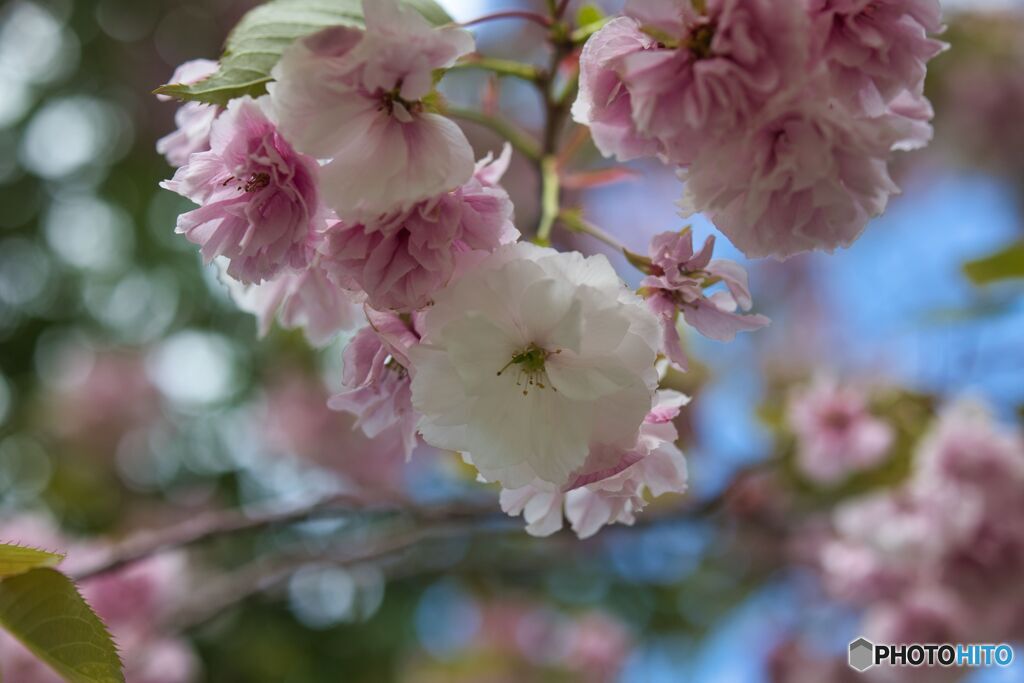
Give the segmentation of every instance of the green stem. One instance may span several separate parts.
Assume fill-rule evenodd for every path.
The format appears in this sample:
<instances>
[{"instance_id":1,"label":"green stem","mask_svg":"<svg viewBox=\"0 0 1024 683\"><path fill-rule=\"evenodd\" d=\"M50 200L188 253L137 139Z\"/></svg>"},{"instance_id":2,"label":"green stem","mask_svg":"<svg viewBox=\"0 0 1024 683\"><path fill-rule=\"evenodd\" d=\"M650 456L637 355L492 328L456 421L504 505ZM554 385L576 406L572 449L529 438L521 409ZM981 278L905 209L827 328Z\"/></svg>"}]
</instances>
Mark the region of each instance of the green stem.
<instances>
[{"instance_id":1,"label":"green stem","mask_svg":"<svg viewBox=\"0 0 1024 683\"><path fill-rule=\"evenodd\" d=\"M473 122L490 129L509 142L515 149L534 162L539 162L542 157L541 150L535 140L527 133L521 130L513 124L499 117L486 114L472 109L457 107L446 106L443 113L451 117Z\"/></svg>"},{"instance_id":2,"label":"green stem","mask_svg":"<svg viewBox=\"0 0 1024 683\"><path fill-rule=\"evenodd\" d=\"M566 209L559 212L558 219L566 228L572 231L589 235L620 251L631 265L644 272L649 272L650 260L645 257L630 250L616 238L601 228L585 219L579 209Z\"/></svg>"},{"instance_id":3,"label":"green stem","mask_svg":"<svg viewBox=\"0 0 1024 683\"><path fill-rule=\"evenodd\" d=\"M470 55L452 66L451 70L481 69L494 73L500 76L507 76L521 79L530 82L536 82L541 79L540 70L535 66L517 61L486 57L478 55Z\"/></svg>"},{"instance_id":4,"label":"green stem","mask_svg":"<svg viewBox=\"0 0 1024 683\"><path fill-rule=\"evenodd\" d=\"M588 38L599 30L610 21L611 17L604 17L599 20L579 27L573 30L569 35L572 42L578 45L584 43Z\"/></svg>"},{"instance_id":5,"label":"green stem","mask_svg":"<svg viewBox=\"0 0 1024 683\"><path fill-rule=\"evenodd\" d=\"M536 235L535 242L544 246L549 246L551 232L559 213L560 183L556 156L548 155L541 160L541 179L542 183L541 202L541 216Z\"/></svg>"}]
</instances>

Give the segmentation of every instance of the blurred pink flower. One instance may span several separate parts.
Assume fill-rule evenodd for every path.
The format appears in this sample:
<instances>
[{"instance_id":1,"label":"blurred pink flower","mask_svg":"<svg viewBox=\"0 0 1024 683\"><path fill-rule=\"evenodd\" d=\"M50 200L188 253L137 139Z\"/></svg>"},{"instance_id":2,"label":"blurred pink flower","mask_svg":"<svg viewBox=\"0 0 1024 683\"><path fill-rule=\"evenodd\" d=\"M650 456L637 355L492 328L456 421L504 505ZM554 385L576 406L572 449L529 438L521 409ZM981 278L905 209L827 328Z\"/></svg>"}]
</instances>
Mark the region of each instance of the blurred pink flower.
<instances>
[{"instance_id":1,"label":"blurred pink flower","mask_svg":"<svg viewBox=\"0 0 1024 683\"><path fill-rule=\"evenodd\" d=\"M520 234L513 224L513 206L506 192L497 184L509 164L511 149L507 144L497 161L489 155L478 163L473 177L459 188L420 202L405 210L385 215L364 223L335 223L327 230L321 250L323 265L338 285L357 292L365 291L369 304L380 310L412 311L427 306L434 292L446 285L456 271L460 255L470 251L490 252L502 244L514 243Z\"/></svg>"},{"instance_id":2,"label":"blurred pink flower","mask_svg":"<svg viewBox=\"0 0 1024 683\"><path fill-rule=\"evenodd\" d=\"M415 329L415 321L410 325L394 314L382 313L367 308L366 312L370 325L360 330L345 349L343 380L346 390L330 398L328 405L333 410L350 412L356 416L356 424L368 437L373 438L385 433L397 433L401 439L401 451L408 460L417 444L416 430L419 416L413 408L411 390L411 364L407 356L408 350L419 343L419 336Z\"/></svg>"},{"instance_id":3,"label":"blurred pink flower","mask_svg":"<svg viewBox=\"0 0 1024 683\"><path fill-rule=\"evenodd\" d=\"M182 590L186 584L185 567L181 555L165 554L133 564L122 570L85 580L80 585L80 591L109 629L124 662L126 680L136 683L190 683L198 679L200 671L199 660L186 640L164 634L160 630L161 619L183 596ZM102 551L102 547L65 538L48 518L40 516L24 516L0 522L0 542L12 542L67 553L59 568L68 571ZM59 683L63 680L18 642L0 631L0 676L6 681L21 683Z\"/></svg>"},{"instance_id":4,"label":"blurred pink flower","mask_svg":"<svg viewBox=\"0 0 1024 683\"><path fill-rule=\"evenodd\" d=\"M365 29L333 26L289 46L273 72L275 80L268 88L281 121L282 130L299 150L329 161L322 169L321 181L326 202L345 220L362 220L404 208L464 185L473 173L473 151L458 125L430 111L423 102L433 87L433 71L451 66L458 57L473 50L472 34L455 26L434 28L414 9L391 0L364 0Z\"/></svg>"},{"instance_id":5,"label":"blurred pink flower","mask_svg":"<svg viewBox=\"0 0 1024 683\"><path fill-rule=\"evenodd\" d=\"M567 648L567 658L586 676L586 680L596 682L618 680L619 673L632 647L632 637L623 623L603 612L591 611L578 615L569 628Z\"/></svg>"},{"instance_id":6,"label":"blurred pink flower","mask_svg":"<svg viewBox=\"0 0 1024 683\"><path fill-rule=\"evenodd\" d=\"M312 240L323 222L316 183L317 165L315 160L296 153L263 112L265 100L255 101L247 97L230 101L226 111L213 123L211 151L195 154L172 178L160 185L199 203L201 207L178 217L177 232L199 245L206 262L223 255L228 261L227 274L246 284L269 280L287 268L302 269L309 263Z\"/></svg>"},{"instance_id":7,"label":"blurred pink flower","mask_svg":"<svg viewBox=\"0 0 1024 683\"><path fill-rule=\"evenodd\" d=\"M982 488L991 502L1019 496L1024 483L1024 437L1016 430L999 428L984 405L965 400L951 405L942 414L939 421L919 445L915 461L916 475L922 487L929 488L933 487Z\"/></svg>"},{"instance_id":8,"label":"blurred pink flower","mask_svg":"<svg viewBox=\"0 0 1024 683\"><path fill-rule=\"evenodd\" d=\"M304 459L338 475L342 482L353 486L362 493L375 492L400 493L404 488L406 436L400 428L386 429L369 436L361 429L354 415L340 413L328 407L328 393L321 383L298 372L293 371L273 379L267 386L264 409L258 418L271 447Z\"/></svg>"},{"instance_id":9,"label":"blurred pink flower","mask_svg":"<svg viewBox=\"0 0 1024 683\"><path fill-rule=\"evenodd\" d=\"M113 456L122 437L133 430L152 426L161 418L163 406L162 396L147 374L143 357L138 351L74 347L54 366L62 369L52 400L46 401L50 413L47 424L58 437L66 440L75 447L108 458Z\"/></svg>"},{"instance_id":10,"label":"blurred pink flower","mask_svg":"<svg viewBox=\"0 0 1024 683\"><path fill-rule=\"evenodd\" d=\"M156 144L157 152L164 155L171 166L178 167L185 165L191 154L208 150L210 145L210 133L212 125L220 110L216 106L193 101L189 101L179 107L175 114L176 130L158 140ZM210 60L198 59L183 63L174 71L170 84L191 84L201 81L213 74L218 69L218 62ZM167 95L157 95L163 101L171 100Z\"/></svg>"},{"instance_id":11,"label":"blurred pink flower","mask_svg":"<svg viewBox=\"0 0 1024 683\"><path fill-rule=\"evenodd\" d=\"M762 315L745 315L734 313L738 308L746 311L752 307L746 271L735 262L724 260L710 260L715 241L714 236L709 236L700 252L694 254L692 230L687 229L679 233L667 232L656 235L648 248L654 271L641 282L641 289L651 308L659 317L663 330L662 353L684 371L688 364L682 348L677 325L678 312L682 312L685 321L706 337L724 342L731 341L737 332L755 330L769 324L769 319ZM719 282L725 284L726 290L707 295L704 287Z\"/></svg>"},{"instance_id":12,"label":"blurred pink flower","mask_svg":"<svg viewBox=\"0 0 1024 683\"><path fill-rule=\"evenodd\" d=\"M792 395L787 406L787 420L797 439L797 465L802 474L812 481L823 484L833 484L856 472L873 467L885 459L894 437L893 429L885 422L870 413L865 392L851 385L841 385L832 379L819 378L812 385Z\"/></svg>"},{"instance_id":13,"label":"blurred pink flower","mask_svg":"<svg viewBox=\"0 0 1024 683\"><path fill-rule=\"evenodd\" d=\"M841 506L833 517L835 540L823 544L820 559L826 585L836 595L867 607L866 635L903 642L1007 641L1024 637L1024 593L1019 578L1024 569L1024 531L1019 523L1024 512L1024 441L1018 431L997 426L977 404L961 402L943 411L930 433L918 445L912 477L900 487Z\"/></svg>"},{"instance_id":14,"label":"blurred pink flower","mask_svg":"<svg viewBox=\"0 0 1024 683\"><path fill-rule=\"evenodd\" d=\"M923 92L926 63L944 49L943 43L928 36L942 30L940 0L810 0L809 8L820 45L816 50L827 61L832 77L835 95L850 101L865 114L872 117L884 114L889 104L906 90L916 96Z\"/></svg>"},{"instance_id":15,"label":"blurred pink flower","mask_svg":"<svg viewBox=\"0 0 1024 683\"><path fill-rule=\"evenodd\" d=\"M319 255L304 269L283 271L271 280L259 284L245 285L222 273L222 279L239 308L256 316L259 336L264 336L269 332L275 320L285 329L302 329L309 343L318 347L326 346L341 332L356 329L364 319L361 306L353 295L331 282L321 265Z\"/></svg>"}]
</instances>

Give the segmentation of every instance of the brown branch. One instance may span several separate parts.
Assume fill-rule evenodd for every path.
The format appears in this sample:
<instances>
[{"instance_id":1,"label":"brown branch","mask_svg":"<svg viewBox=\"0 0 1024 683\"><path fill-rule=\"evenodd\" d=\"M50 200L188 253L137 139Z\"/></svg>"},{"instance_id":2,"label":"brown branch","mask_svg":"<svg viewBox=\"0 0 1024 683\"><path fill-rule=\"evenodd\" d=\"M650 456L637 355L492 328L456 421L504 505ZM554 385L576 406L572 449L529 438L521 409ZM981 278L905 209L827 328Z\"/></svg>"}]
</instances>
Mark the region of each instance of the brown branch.
<instances>
[{"instance_id":1,"label":"brown branch","mask_svg":"<svg viewBox=\"0 0 1024 683\"><path fill-rule=\"evenodd\" d=\"M88 565L73 572L73 578L79 581L114 571L162 552L184 548L222 537L283 527L310 520L359 514L374 515L403 515L415 520L463 519L494 511L496 505L492 500L486 505L470 503L438 505L431 507L415 507L397 503L368 503L365 499L346 495L335 495L298 508L259 514L249 514L236 510L213 512L165 529L142 532L110 548Z\"/></svg>"}]
</instances>

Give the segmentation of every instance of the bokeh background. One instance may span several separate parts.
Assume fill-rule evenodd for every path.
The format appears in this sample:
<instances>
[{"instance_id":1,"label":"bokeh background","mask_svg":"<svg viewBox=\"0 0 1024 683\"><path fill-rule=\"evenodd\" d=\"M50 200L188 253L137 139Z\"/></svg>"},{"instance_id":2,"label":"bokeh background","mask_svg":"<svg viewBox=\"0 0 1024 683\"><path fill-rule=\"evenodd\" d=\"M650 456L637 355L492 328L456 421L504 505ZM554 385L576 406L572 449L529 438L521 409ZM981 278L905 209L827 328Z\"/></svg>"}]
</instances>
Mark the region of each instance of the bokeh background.
<instances>
[{"instance_id":1,"label":"bokeh background","mask_svg":"<svg viewBox=\"0 0 1024 683\"><path fill-rule=\"evenodd\" d=\"M175 218L189 203L157 185L172 172L153 145L173 127L174 106L149 95L185 59L217 56L225 34L253 2L242 0L7 0L0 8L0 521L45 516L68 537L121 537L135 530L171 524L222 506L267 509L338 491L378 489L425 504L460 496L476 487L456 458L423 451L408 464L375 453L323 401L340 382L342 344L314 353L298 334L277 330L258 341L253 317L239 311L191 245L174 234ZM213 610L201 610L186 597L256 557L326 557L379 530L363 519L333 520L204 546L194 561L203 569L170 573L184 588L170 623L196 653L194 680L233 681L769 681L780 649L797 640L820 655L840 654L859 628L857 607L827 599L811 571L790 555L794 532L751 525L739 517L666 517L634 529L613 528L582 544L566 533L543 541L528 539L514 523L433 540L389 561L351 566L311 560ZM772 318L773 326L728 345L688 339L698 367L676 382L695 396L682 425L692 481L691 501L713 500L732 490L738 474L776 460L789 438L777 420L788 389L822 373L886 388L923 411L964 395L984 401L1004 424L1020 421L1024 402L1024 287L1020 280L976 287L961 266L1024 237L1024 2L948 2L949 50L931 64L928 89L937 113L932 147L900 158L896 175L905 191L850 250L749 265L757 310ZM639 252L657 232L683 227L672 206L681 189L673 173L654 164L637 164L622 182L571 194L591 218ZM445 95L468 106L485 97L527 129L539 125L539 104L528 86L505 80L497 91L482 74L463 73L445 80ZM543 37L529 23L497 22L478 27L478 50L489 55L543 61ZM538 180L519 158L507 180L522 230L535 223ZM443 0L458 21L518 5L510 0ZM973 674L972 681L1024 681L1024 666ZM490 132L465 125L480 155L501 143ZM562 235L561 244L595 252L599 244ZM744 260L721 236L718 256ZM579 163L606 164L584 149ZM698 219L698 237L714 231Z\"/></svg>"}]
</instances>

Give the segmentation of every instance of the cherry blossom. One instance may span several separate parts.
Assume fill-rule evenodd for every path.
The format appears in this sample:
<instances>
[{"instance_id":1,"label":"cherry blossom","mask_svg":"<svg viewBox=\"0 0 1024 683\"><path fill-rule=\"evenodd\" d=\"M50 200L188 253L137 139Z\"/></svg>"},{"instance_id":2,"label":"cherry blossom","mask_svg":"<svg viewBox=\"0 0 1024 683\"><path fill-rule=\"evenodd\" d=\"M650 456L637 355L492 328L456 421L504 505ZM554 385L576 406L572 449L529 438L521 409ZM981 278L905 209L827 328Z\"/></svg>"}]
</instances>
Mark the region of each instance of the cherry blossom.
<instances>
[{"instance_id":1,"label":"cherry blossom","mask_svg":"<svg viewBox=\"0 0 1024 683\"><path fill-rule=\"evenodd\" d=\"M191 101L183 104L175 113L176 130L158 140L156 144L157 152L164 155L171 166L180 167L186 164L191 154L208 150L210 145L210 133L213 122L220 110L214 105ZM217 61L198 59L181 64L175 71L170 82L177 84L191 84L202 80L213 74L217 68ZM172 99L165 95L157 95L158 99L165 101Z\"/></svg>"},{"instance_id":2,"label":"cherry blossom","mask_svg":"<svg viewBox=\"0 0 1024 683\"><path fill-rule=\"evenodd\" d=\"M814 249L829 251L852 244L860 235L870 219L883 213L890 197L900 190L889 175L887 162L893 147L906 142L909 122L904 117L888 116L883 121L855 118L810 91L788 104L780 104L776 111L767 110L755 124L705 150L696 158L691 168L679 172L686 185L682 208L684 215L702 211L747 257L784 257Z\"/></svg>"},{"instance_id":3,"label":"cherry blossom","mask_svg":"<svg viewBox=\"0 0 1024 683\"><path fill-rule=\"evenodd\" d=\"M614 523L633 524L637 513L645 507L647 493L654 497L669 493L683 493L687 486L687 471L685 458L673 443L679 436L671 422L688 399L675 391L658 391L657 403L641 425L636 441L630 449L618 449L600 445L591 449L587 463L573 481L560 490L539 479L523 487L503 489L500 498L503 511L513 516L521 514L526 522L526 531L535 536L548 536L563 527L563 511L573 530L581 538L591 537L603 526Z\"/></svg>"},{"instance_id":4,"label":"cherry blossom","mask_svg":"<svg viewBox=\"0 0 1024 683\"><path fill-rule=\"evenodd\" d=\"M731 341L737 332L756 330L770 323L769 319L762 315L736 314L736 309L749 310L752 304L746 271L733 261L711 259L715 241L714 236L709 236L700 252L694 253L692 230L686 229L679 233L666 232L655 236L650 243L651 273L641 282L641 292L662 323L662 353L684 371L688 364L681 342L677 326L677 316L681 312L686 322L707 337L720 341ZM719 282L724 283L727 289L707 295L704 288Z\"/></svg>"},{"instance_id":5,"label":"cherry blossom","mask_svg":"<svg viewBox=\"0 0 1024 683\"><path fill-rule=\"evenodd\" d=\"M837 95L849 99L868 116L881 116L891 102L906 91L918 96L923 91L926 63L945 48L943 43L928 36L942 31L940 0L811 0L809 4L810 14L820 46L815 49L828 62Z\"/></svg>"},{"instance_id":6,"label":"cherry blossom","mask_svg":"<svg viewBox=\"0 0 1024 683\"><path fill-rule=\"evenodd\" d=\"M419 416L413 409L412 400L409 352L420 342L417 332L399 317L367 308L366 312L370 325L361 329L345 348L343 382L346 389L329 400L328 404L332 409L353 413L356 417L356 424L368 437L374 438L389 430L395 430L401 437L402 451L408 460L417 444L416 429Z\"/></svg>"},{"instance_id":7,"label":"cherry blossom","mask_svg":"<svg viewBox=\"0 0 1024 683\"><path fill-rule=\"evenodd\" d=\"M885 458L894 439L894 430L887 423L871 414L866 393L854 385L841 385L830 378L820 378L807 388L794 394L790 399L787 411L789 425L797 436L797 464L801 473L813 481L823 484L834 484L853 473L878 465Z\"/></svg>"},{"instance_id":8,"label":"cherry blossom","mask_svg":"<svg viewBox=\"0 0 1024 683\"><path fill-rule=\"evenodd\" d=\"M424 342L409 352L413 367L413 404L423 415L419 427L428 444L464 452L484 477L512 489L540 479L560 487L585 463L591 444L632 446L642 420L651 407L656 379L654 364L657 320L622 283L604 256L585 257L522 243L501 247L436 295L424 318Z\"/></svg>"},{"instance_id":9,"label":"cherry blossom","mask_svg":"<svg viewBox=\"0 0 1024 683\"><path fill-rule=\"evenodd\" d=\"M612 138L600 133L602 149L625 159L645 150L636 137L655 145L664 158L679 165L691 162L701 146L748 121L767 101L799 83L808 66L807 17L801 3L777 3L770 0L710 0L704 12L698 12L688 0L630 0L625 9L626 18L612 22L592 38L596 45L581 56L581 91L574 113L580 123L611 121ZM628 105L633 126L626 125L622 115Z\"/></svg>"},{"instance_id":10,"label":"cherry blossom","mask_svg":"<svg viewBox=\"0 0 1024 683\"><path fill-rule=\"evenodd\" d=\"M301 270L286 270L268 281L257 285L244 285L221 272L221 278L238 307L256 316L258 333L261 337L267 335L276 320L284 329L302 329L310 344L319 347L329 344L339 333L356 329L363 320L362 307L351 293L339 288L330 281L318 258L314 257L310 265Z\"/></svg>"},{"instance_id":11,"label":"cherry blossom","mask_svg":"<svg viewBox=\"0 0 1024 683\"><path fill-rule=\"evenodd\" d=\"M335 223L330 226L320 249L324 266L338 285L357 292L364 292L370 305L381 310L411 311L424 307L436 291L448 283L455 272L458 261L469 251L491 252L500 245L514 242L520 236L512 221L513 206L506 192L497 184L508 165L512 149L506 145L501 156L496 161L489 155L478 163L473 177L459 188L420 202L405 210L384 215L365 223Z\"/></svg>"},{"instance_id":12,"label":"cherry blossom","mask_svg":"<svg viewBox=\"0 0 1024 683\"><path fill-rule=\"evenodd\" d=\"M246 284L269 280L287 268L304 268L309 262L316 231L321 227L322 215L316 181L317 167L315 160L296 153L264 113L264 101L242 98L230 102L225 112L214 123L211 135L211 150L190 156L188 163L161 185L196 202L201 207L178 217L177 231L201 247L201 252L207 263L219 255L228 259L227 274Z\"/></svg>"},{"instance_id":13,"label":"cherry blossom","mask_svg":"<svg viewBox=\"0 0 1024 683\"><path fill-rule=\"evenodd\" d=\"M451 121L431 111L424 100L431 92L434 70L451 66L458 57L473 50L473 40L468 32L453 26L434 28L410 6L401 6L394 0L363 0L366 29L333 26L290 45L272 73L276 82L268 86L285 134L300 151L328 161L320 175L326 202L344 219L358 219L405 208L463 185L473 174L473 153L462 131Z\"/></svg>"}]
</instances>

